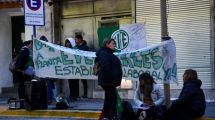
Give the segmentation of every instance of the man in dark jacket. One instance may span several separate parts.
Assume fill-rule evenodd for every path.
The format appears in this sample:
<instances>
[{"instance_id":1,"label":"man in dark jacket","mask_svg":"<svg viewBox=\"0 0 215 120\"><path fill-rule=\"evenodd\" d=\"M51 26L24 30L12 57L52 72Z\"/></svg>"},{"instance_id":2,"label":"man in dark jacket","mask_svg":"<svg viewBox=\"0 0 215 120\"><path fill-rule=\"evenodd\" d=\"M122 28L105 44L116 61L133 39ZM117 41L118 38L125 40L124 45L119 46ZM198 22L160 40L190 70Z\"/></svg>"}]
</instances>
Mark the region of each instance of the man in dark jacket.
<instances>
[{"instance_id":1,"label":"man in dark jacket","mask_svg":"<svg viewBox=\"0 0 215 120\"><path fill-rule=\"evenodd\" d=\"M74 49L77 49L85 51L89 51L89 47L87 46L87 42L84 40L83 39L82 35L77 35L76 34L75 39L76 47L75 45ZM87 80L82 80L84 79L81 80L84 88L84 94L83 98L87 98L88 89Z\"/></svg>"},{"instance_id":2,"label":"man in dark jacket","mask_svg":"<svg viewBox=\"0 0 215 120\"><path fill-rule=\"evenodd\" d=\"M205 96L202 89L200 88L202 83L201 80L198 79L197 73L195 70L189 69L187 70L185 70L183 77L184 84L181 92L178 99L174 101L173 101L171 106L164 115L163 118L164 116L163 120L192 120L199 117L203 116L205 111L206 105L205 100Z\"/></svg>"},{"instance_id":3,"label":"man in dark jacket","mask_svg":"<svg viewBox=\"0 0 215 120\"><path fill-rule=\"evenodd\" d=\"M120 86L122 77L122 68L121 63L118 57L115 55L113 53L115 49L115 43L114 39L106 38L104 41L103 47L96 53L97 58L100 69L98 73L98 84L104 89L105 93L105 98L103 108L104 113L103 120L107 120L109 119L114 120L118 120L119 118L119 116L117 114L117 106L116 108L117 102L117 94L116 87L119 86Z\"/></svg>"},{"instance_id":4,"label":"man in dark jacket","mask_svg":"<svg viewBox=\"0 0 215 120\"><path fill-rule=\"evenodd\" d=\"M16 68L16 71L14 73L16 77L17 75L16 79L17 78L19 83L18 90L19 99L25 99L25 91L24 82L26 81L30 81L32 78L33 73L34 75L33 71L30 70L31 69L33 70L33 61L32 57L33 57L32 55L33 41L31 40L25 42L23 47L21 48L19 52L19 56L15 64ZM20 105L20 107L24 107L24 105Z\"/></svg>"}]
</instances>

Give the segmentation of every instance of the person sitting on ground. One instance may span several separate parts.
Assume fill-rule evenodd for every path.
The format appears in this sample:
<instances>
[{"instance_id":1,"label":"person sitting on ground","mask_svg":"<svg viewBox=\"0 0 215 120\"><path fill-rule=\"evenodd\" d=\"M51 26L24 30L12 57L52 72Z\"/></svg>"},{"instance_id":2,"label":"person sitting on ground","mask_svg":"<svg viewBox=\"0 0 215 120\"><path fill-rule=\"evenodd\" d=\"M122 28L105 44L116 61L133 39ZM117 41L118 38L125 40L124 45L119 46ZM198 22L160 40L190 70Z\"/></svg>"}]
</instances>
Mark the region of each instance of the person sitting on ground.
<instances>
[{"instance_id":1,"label":"person sitting on ground","mask_svg":"<svg viewBox=\"0 0 215 120\"><path fill-rule=\"evenodd\" d=\"M186 69L183 76L183 82L184 82L182 90L177 100L173 101L171 106L170 107L164 114L162 118L162 120L192 120L199 117L203 116L205 112L206 105L205 100L205 96L202 89L200 88L202 83L201 80L198 79L198 76L196 71L192 69Z\"/></svg>"},{"instance_id":2,"label":"person sitting on ground","mask_svg":"<svg viewBox=\"0 0 215 120\"><path fill-rule=\"evenodd\" d=\"M159 117L161 113L163 108L162 104L164 103L164 97L163 90L161 90L160 86L157 84L156 83L153 78L149 73L142 73L139 77L139 85L135 93L134 98L134 110L138 118L139 117L143 117L143 119L148 118L155 118ZM141 114L142 111L145 114Z\"/></svg>"}]
</instances>

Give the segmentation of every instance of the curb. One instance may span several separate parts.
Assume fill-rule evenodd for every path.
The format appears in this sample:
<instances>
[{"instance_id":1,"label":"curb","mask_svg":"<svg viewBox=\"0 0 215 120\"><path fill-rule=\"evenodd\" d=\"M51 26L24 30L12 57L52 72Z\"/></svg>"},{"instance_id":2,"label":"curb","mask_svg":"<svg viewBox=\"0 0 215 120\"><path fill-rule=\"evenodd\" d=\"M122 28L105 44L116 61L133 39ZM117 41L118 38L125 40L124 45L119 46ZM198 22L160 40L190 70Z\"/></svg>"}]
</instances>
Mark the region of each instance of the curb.
<instances>
[{"instance_id":1,"label":"curb","mask_svg":"<svg viewBox=\"0 0 215 120\"><path fill-rule=\"evenodd\" d=\"M0 116L4 117L6 116L27 117L36 117L53 118L51 117L56 118L78 118L85 119L83 118L90 119L96 119L94 120L98 119L101 112L99 111L88 111L72 110L40 110L26 111L25 109L17 110L13 110L9 109L3 110L1 108L0 115Z\"/></svg>"}]
</instances>

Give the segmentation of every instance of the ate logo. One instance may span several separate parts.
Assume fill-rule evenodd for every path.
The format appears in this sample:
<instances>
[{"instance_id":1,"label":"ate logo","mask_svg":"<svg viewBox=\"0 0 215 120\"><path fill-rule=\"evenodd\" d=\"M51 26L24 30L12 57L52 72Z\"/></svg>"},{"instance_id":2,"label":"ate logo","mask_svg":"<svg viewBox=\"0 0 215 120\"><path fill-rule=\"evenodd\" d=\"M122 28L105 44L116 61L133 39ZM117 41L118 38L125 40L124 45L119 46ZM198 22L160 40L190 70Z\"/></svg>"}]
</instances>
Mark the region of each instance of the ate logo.
<instances>
[{"instance_id":1,"label":"ate logo","mask_svg":"<svg viewBox=\"0 0 215 120\"><path fill-rule=\"evenodd\" d=\"M118 50L122 50L126 48L128 46L129 42L129 36L127 32L123 30L118 30L114 32L111 37L112 38L116 41L116 49Z\"/></svg>"},{"instance_id":2,"label":"ate logo","mask_svg":"<svg viewBox=\"0 0 215 120\"><path fill-rule=\"evenodd\" d=\"M41 0L26 0L28 8L34 11L38 10L39 8L40 10L41 4Z\"/></svg>"}]
</instances>

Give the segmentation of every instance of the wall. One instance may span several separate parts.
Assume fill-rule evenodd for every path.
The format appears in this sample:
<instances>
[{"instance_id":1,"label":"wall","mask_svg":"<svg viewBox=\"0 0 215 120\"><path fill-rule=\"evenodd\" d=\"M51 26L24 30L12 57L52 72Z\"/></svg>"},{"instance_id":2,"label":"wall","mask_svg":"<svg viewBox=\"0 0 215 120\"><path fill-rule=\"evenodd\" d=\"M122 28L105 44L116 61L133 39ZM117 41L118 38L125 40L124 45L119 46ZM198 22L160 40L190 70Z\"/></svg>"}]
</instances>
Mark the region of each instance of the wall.
<instances>
[{"instance_id":1,"label":"wall","mask_svg":"<svg viewBox=\"0 0 215 120\"><path fill-rule=\"evenodd\" d=\"M0 94L1 92L1 88L4 87L9 87L13 85L12 79L12 75L8 68L9 62L11 61L12 57L12 49L11 26L11 21L10 16L6 13L3 12L2 14L0 11L0 27L1 25L0 34L0 69Z\"/></svg>"},{"instance_id":2,"label":"wall","mask_svg":"<svg viewBox=\"0 0 215 120\"><path fill-rule=\"evenodd\" d=\"M53 30L52 32L52 27L51 12L51 8L46 4L44 4L45 8L45 26L37 26L37 34L36 38L38 38L38 39L43 35L45 35L49 41L50 42L54 42L52 34Z\"/></svg>"}]
</instances>

